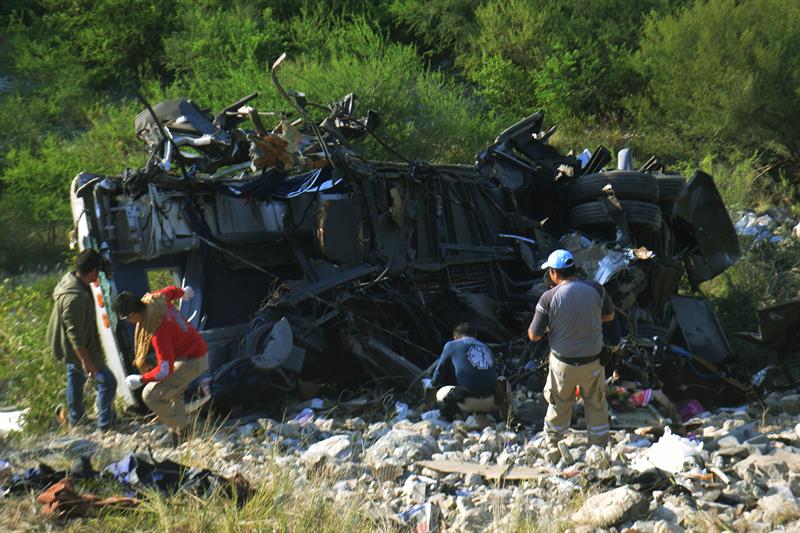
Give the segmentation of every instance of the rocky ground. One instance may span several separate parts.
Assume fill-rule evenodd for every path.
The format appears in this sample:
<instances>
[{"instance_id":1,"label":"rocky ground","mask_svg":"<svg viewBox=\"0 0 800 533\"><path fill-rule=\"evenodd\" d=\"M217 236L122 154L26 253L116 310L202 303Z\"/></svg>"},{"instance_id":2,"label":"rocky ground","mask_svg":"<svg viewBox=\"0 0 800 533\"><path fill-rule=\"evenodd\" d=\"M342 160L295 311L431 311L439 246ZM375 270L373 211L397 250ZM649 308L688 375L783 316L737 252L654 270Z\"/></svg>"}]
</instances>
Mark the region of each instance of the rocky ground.
<instances>
[{"instance_id":1,"label":"rocky ground","mask_svg":"<svg viewBox=\"0 0 800 533\"><path fill-rule=\"evenodd\" d=\"M88 454L99 467L133 450L151 446L154 456L209 468L228 476L239 472L256 485L274 472L275 465L292 473L299 491L308 483L323 484L328 497L346 507L357 505L379 522L398 526L440 520L441 529L455 531L481 530L666 531L769 531L782 528L800 531L800 395L796 390L768 395L763 406L755 404L698 415L684 424L689 440L654 430L633 432L613 430L611 446L587 448L585 432L572 429L558 452L544 453L539 431L475 416L451 423L438 419L435 412L406 411L401 404L384 416L347 414L327 415L333 406L319 401L295 406L283 422L255 415L199 429L176 449L156 444L164 432L156 422L126 421L117 432L102 433L78 428L67 434L36 439L3 451L15 470L36 461L66 461ZM448 472L441 465L465 465L454 461L470 463L468 473Z\"/></svg>"}]
</instances>

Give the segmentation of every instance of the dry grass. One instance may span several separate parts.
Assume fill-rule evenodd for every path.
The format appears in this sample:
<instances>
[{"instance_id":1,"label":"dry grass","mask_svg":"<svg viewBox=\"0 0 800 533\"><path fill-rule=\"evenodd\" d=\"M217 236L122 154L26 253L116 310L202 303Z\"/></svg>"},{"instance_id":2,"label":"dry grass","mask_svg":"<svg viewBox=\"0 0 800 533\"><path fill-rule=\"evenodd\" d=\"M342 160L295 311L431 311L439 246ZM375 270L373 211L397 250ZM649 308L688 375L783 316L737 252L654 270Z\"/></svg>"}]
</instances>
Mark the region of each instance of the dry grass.
<instances>
[{"instance_id":1,"label":"dry grass","mask_svg":"<svg viewBox=\"0 0 800 533\"><path fill-rule=\"evenodd\" d=\"M346 495L332 488L342 477L332 468L320 468L307 471L283 466L277 452L271 452L254 472L258 477L252 497L239 508L235 500L217 492L206 498L187 493L164 495L154 490L146 491L139 508L106 511L95 517L66 520L47 518L41 515L34 494L21 494L0 501L0 531L154 531L179 532L183 533L217 531L342 531L348 532L375 531L398 531L401 525L384 506L382 490L372 492L363 487ZM530 512L523 497L508 504L493 503L487 510L491 519L486 531L532 531L554 533L570 528L569 517L585 500L586 495L581 492L572 497L565 506L555 507L544 515ZM212 446L198 446L216 440L226 441L229 433L237 432L235 426L195 417L190 430L189 445L173 458L184 464L201 467L214 466L217 453ZM100 496L120 495L124 492L120 485L109 480L77 481L76 488L81 492L91 492ZM93 459L98 467L120 457L123 450L103 449ZM38 448L31 439L22 439L16 444L33 450ZM70 460L47 461L55 468L67 468ZM447 526L452 526L454 514L448 514ZM154 452L158 459L162 453Z\"/></svg>"},{"instance_id":2,"label":"dry grass","mask_svg":"<svg viewBox=\"0 0 800 533\"><path fill-rule=\"evenodd\" d=\"M204 498L185 492L167 496L155 490L146 491L140 507L123 510L105 510L96 517L61 520L41 516L34 492L16 495L0 500L0 531L29 531L52 530L85 531L162 531L179 532L242 531L370 531L381 528L358 505L345 505L334 499L330 488L338 479L320 472L308 478L298 471L281 467L272 455L258 471L259 480L250 499L239 508L235 499L216 493ZM224 422L195 417L191 424L188 437L189 445L199 440L209 442L236 429L224 426ZM90 492L102 496L124 494L124 488L110 479L76 481L76 489L82 493ZM175 459L190 466L207 467L214 465L211 447L206 455L191 454L188 446ZM44 441L32 436L19 436L12 442L4 443L4 452L11 452L11 445L17 450L39 450ZM118 458L129 450L101 449L92 458L96 468ZM71 462L68 458L49 459L45 462L57 469L66 469ZM81 430L73 434L80 438L88 437ZM140 451L144 450L147 442L137 442Z\"/></svg>"},{"instance_id":3,"label":"dry grass","mask_svg":"<svg viewBox=\"0 0 800 533\"><path fill-rule=\"evenodd\" d=\"M24 494L0 500L0 531L34 531L50 529L72 531L163 531L178 532L241 531L346 531L351 532L387 530L390 523L381 523L369 517L364 508L352 502L338 501L330 488L336 478L328 478L324 473L307 478L293 470L282 467L273 460L263 467L262 480L246 503L239 508L235 499L218 492L204 498L185 492L166 496L155 490L146 490L139 507L122 510L106 510L94 517L63 520L48 518L41 515L34 494ZM94 481L76 483L78 491L102 495L121 494L120 486L112 481Z\"/></svg>"}]
</instances>

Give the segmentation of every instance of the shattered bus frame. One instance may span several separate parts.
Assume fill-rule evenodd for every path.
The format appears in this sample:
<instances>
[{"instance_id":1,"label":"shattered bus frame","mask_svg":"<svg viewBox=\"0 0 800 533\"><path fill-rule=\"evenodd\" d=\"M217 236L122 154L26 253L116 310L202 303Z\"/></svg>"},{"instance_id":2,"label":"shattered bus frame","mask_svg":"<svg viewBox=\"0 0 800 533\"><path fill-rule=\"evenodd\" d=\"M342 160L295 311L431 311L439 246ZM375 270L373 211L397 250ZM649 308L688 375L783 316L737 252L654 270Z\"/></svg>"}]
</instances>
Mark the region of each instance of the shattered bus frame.
<instances>
[{"instance_id":1,"label":"shattered bus frame","mask_svg":"<svg viewBox=\"0 0 800 533\"><path fill-rule=\"evenodd\" d=\"M112 277L103 276L94 288L103 352L119 383L131 367L131 328L117 319L106 304L120 290L142 294L150 290L147 272L164 268L195 290L195 299L182 303L180 311L208 340L212 375L248 360L243 372L260 376L252 396L280 396L292 390L298 376L356 387L369 380L406 386L425 374L456 323L470 319L501 356L517 348L542 287L540 263L554 247L572 247L585 275L602 281L615 300L625 334L649 337L655 334L693 349L693 335L677 315L673 299L684 274L694 288L733 265L739 256L738 238L711 177L699 172L690 180L666 173L654 159L639 170L602 171L612 158L602 146L587 160L563 155L546 141L554 129L543 131L544 114L536 113L507 129L468 166L364 160L349 148L339 118L306 125L304 131L320 154L310 170L291 172L277 164L255 169L255 156L238 155L201 173L180 174L166 162L111 177L82 173L74 178L70 194L77 246L98 248L110 262ZM202 118L203 111L182 98L145 110L171 143L176 137L163 126L188 109ZM232 126L211 119L184 136L214 136ZM259 122L255 133L237 129L223 132L235 139L265 139L269 136ZM716 321L709 307L683 299L678 306ZM723 336L718 353L698 354L720 362L731 355ZM136 401L124 386L118 392L130 403ZM719 339L699 339L718 348ZM283 319L290 327L274 327Z\"/></svg>"}]
</instances>

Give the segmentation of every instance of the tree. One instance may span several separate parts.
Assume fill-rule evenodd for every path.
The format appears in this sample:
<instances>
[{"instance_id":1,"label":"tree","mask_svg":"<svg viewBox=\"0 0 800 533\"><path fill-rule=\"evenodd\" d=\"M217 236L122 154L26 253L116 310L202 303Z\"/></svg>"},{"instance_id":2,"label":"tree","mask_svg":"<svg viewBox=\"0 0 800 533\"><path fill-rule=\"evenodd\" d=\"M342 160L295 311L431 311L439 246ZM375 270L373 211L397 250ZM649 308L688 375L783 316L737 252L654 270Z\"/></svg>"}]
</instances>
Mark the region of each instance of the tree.
<instances>
[{"instance_id":1,"label":"tree","mask_svg":"<svg viewBox=\"0 0 800 533\"><path fill-rule=\"evenodd\" d=\"M433 3L427 0L393 0L389 7L391 13L400 25L408 30L418 43L438 56L455 58L466 51L477 30L475 11L480 4L480 0L441 0Z\"/></svg>"},{"instance_id":2,"label":"tree","mask_svg":"<svg viewBox=\"0 0 800 533\"><path fill-rule=\"evenodd\" d=\"M643 81L631 67L628 58L638 45L639 29L649 12L671 12L686 0L645 0L638 2L623 0L597 0L590 2L574 0L492 0L481 5L476 11L478 30L472 46L461 60L469 77L478 84L481 92L502 95L501 101L515 101L521 98L513 93L527 92L536 109L541 108L557 120L578 116L595 116L601 119L619 119L624 111L623 98L642 89ZM505 61L526 73L520 77L528 80L526 85L509 84L507 79L486 75Z\"/></svg>"},{"instance_id":3,"label":"tree","mask_svg":"<svg viewBox=\"0 0 800 533\"><path fill-rule=\"evenodd\" d=\"M800 162L800 19L800 4L778 0L707 0L672 15L650 17L646 23L639 50L631 64L647 83L644 96L631 98L628 103L643 128L675 139L675 144L695 147L699 145L709 148L732 147L747 151L767 149L796 163Z\"/></svg>"}]
</instances>

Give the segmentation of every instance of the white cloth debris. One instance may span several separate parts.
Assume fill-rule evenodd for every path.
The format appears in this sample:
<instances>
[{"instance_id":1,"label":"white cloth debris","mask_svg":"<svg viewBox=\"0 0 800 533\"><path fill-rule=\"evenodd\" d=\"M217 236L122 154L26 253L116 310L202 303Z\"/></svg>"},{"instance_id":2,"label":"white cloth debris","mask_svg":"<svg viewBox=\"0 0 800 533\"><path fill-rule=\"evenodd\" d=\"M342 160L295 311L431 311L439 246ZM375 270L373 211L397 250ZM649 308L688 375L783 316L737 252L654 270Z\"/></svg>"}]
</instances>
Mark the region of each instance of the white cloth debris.
<instances>
[{"instance_id":1,"label":"white cloth debris","mask_svg":"<svg viewBox=\"0 0 800 533\"><path fill-rule=\"evenodd\" d=\"M632 468L640 471L644 471L654 467L672 474L676 474L682 470L688 458L703 454L703 444L672 434L670 428L666 426L664 435L641 456L631 464Z\"/></svg>"},{"instance_id":2,"label":"white cloth debris","mask_svg":"<svg viewBox=\"0 0 800 533\"><path fill-rule=\"evenodd\" d=\"M758 217L753 211L746 211L740 219L735 225L737 235L753 237L756 243L767 239L771 242L777 242L782 241L783 237L774 233L779 223L772 217L768 213Z\"/></svg>"}]
</instances>

